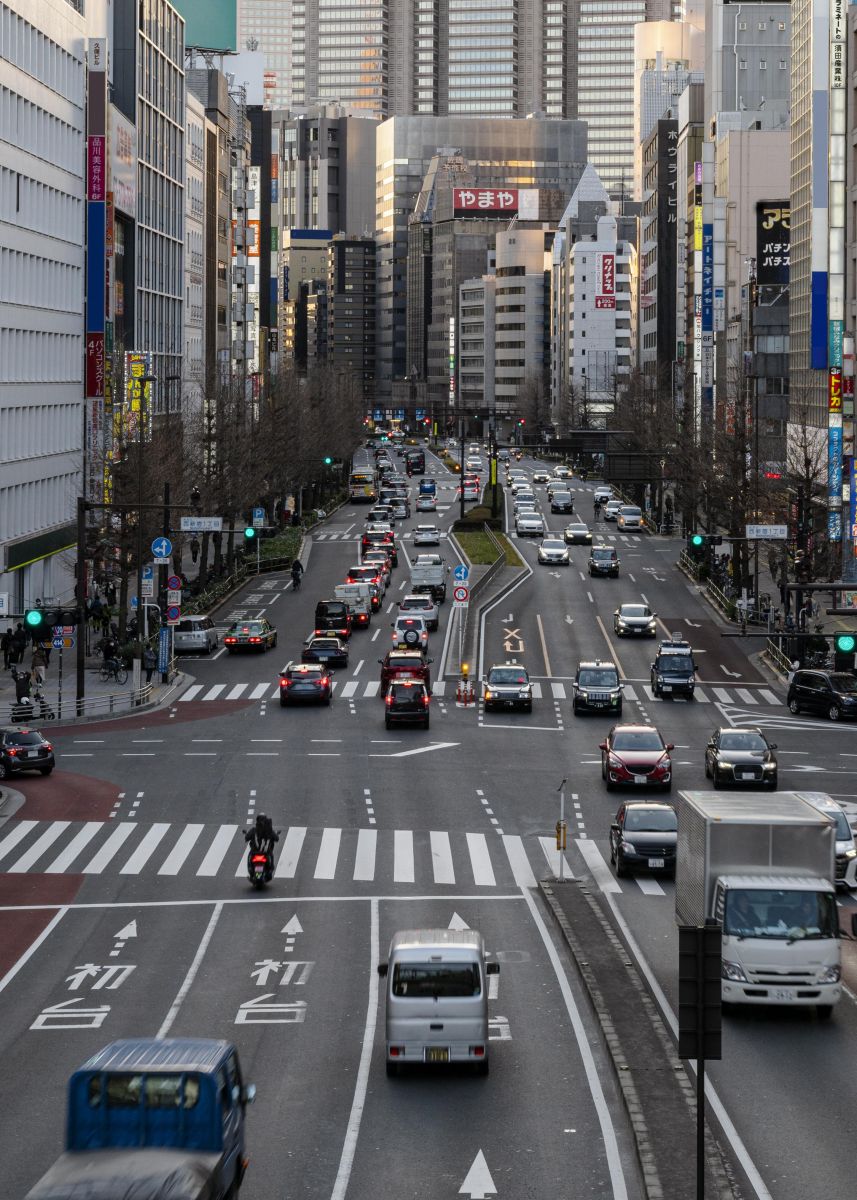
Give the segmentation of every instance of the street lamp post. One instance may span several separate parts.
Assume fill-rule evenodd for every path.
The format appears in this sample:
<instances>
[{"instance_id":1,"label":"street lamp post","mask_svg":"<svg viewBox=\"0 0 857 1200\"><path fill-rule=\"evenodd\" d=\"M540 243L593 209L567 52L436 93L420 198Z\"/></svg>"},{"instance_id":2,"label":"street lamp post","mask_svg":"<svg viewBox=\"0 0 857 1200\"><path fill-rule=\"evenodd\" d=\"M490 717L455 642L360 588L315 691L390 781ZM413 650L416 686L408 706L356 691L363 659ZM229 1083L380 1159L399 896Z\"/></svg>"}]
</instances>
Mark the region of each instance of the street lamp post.
<instances>
[{"instance_id":1,"label":"street lamp post","mask_svg":"<svg viewBox=\"0 0 857 1200\"><path fill-rule=\"evenodd\" d=\"M155 375L144 374L140 379L140 408L138 416L137 439L137 466L138 502L137 555L138 559L137 576L137 636L135 640L137 651L135 656L139 661L141 670L143 650L147 637L147 610L142 593L144 541L143 508L144 493L143 488L143 451L147 390L148 386L156 382ZM143 638L139 636L142 621Z\"/></svg>"}]
</instances>

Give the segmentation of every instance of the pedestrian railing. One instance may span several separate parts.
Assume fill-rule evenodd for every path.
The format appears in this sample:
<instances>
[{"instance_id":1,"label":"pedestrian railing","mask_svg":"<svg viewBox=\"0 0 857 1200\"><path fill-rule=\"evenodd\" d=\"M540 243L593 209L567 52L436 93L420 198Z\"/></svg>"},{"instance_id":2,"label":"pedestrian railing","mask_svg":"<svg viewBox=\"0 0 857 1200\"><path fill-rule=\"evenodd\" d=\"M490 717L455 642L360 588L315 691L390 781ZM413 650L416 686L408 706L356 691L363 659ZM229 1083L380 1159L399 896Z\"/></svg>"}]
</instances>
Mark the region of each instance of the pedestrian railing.
<instances>
[{"instance_id":1,"label":"pedestrian railing","mask_svg":"<svg viewBox=\"0 0 857 1200\"><path fill-rule=\"evenodd\" d=\"M783 649L784 642L788 641L787 635L779 635L768 638L763 652L775 669L786 677L792 669L792 661Z\"/></svg>"}]
</instances>

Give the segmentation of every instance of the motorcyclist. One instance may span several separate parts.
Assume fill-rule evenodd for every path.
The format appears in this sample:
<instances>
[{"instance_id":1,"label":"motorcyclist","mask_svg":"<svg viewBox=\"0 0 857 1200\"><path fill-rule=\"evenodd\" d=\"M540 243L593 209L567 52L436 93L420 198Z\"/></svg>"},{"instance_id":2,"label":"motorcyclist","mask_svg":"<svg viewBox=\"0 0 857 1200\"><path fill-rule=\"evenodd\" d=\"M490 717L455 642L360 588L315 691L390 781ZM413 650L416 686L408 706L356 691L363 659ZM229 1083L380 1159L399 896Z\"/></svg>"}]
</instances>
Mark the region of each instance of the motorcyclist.
<instances>
[{"instance_id":1,"label":"motorcyclist","mask_svg":"<svg viewBox=\"0 0 857 1200\"><path fill-rule=\"evenodd\" d=\"M297 590L300 586L301 578L304 571L303 565L299 558L295 558L292 562L291 567L292 580L294 589Z\"/></svg>"},{"instance_id":2,"label":"motorcyclist","mask_svg":"<svg viewBox=\"0 0 857 1200\"><path fill-rule=\"evenodd\" d=\"M274 844L279 841L279 832L274 830L270 817L263 813L258 813L253 827L244 833L245 839L249 844L248 859L255 854L264 854L267 860L266 869L266 881L272 878L274 863Z\"/></svg>"}]
</instances>

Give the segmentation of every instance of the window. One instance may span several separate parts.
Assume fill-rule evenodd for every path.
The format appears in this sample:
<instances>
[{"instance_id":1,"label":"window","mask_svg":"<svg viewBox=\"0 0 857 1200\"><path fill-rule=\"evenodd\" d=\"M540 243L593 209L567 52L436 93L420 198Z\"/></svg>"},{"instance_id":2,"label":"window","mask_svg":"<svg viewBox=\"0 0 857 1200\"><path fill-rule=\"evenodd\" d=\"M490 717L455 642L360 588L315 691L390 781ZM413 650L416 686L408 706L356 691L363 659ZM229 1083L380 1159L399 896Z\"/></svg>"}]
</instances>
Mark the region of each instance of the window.
<instances>
[{"instance_id":1,"label":"window","mask_svg":"<svg viewBox=\"0 0 857 1200\"><path fill-rule=\"evenodd\" d=\"M766 70L767 68L767 61L765 60L760 60L759 67L760 70Z\"/></svg>"},{"instance_id":2,"label":"window","mask_svg":"<svg viewBox=\"0 0 857 1200\"><path fill-rule=\"evenodd\" d=\"M739 60L739 70L747 70L747 60Z\"/></svg>"}]
</instances>

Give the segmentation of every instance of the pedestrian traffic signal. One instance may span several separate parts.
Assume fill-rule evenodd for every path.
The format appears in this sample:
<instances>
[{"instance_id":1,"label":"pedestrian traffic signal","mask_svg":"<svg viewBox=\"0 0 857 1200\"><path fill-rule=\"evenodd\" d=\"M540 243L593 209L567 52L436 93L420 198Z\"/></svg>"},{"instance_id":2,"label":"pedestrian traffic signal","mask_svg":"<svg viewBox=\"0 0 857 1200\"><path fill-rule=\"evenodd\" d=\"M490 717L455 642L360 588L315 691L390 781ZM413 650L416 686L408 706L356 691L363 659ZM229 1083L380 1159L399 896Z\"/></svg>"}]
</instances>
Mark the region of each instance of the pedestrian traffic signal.
<instances>
[{"instance_id":1,"label":"pedestrian traffic signal","mask_svg":"<svg viewBox=\"0 0 857 1200\"><path fill-rule=\"evenodd\" d=\"M853 671L855 667L855 651L857 651L857 634L847 633L839 633L834 636L834 670L847 672Z\"/></svg>"}]
</instances>

